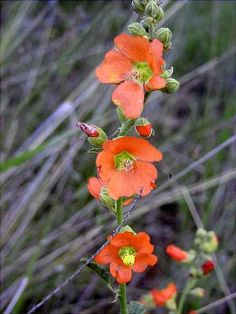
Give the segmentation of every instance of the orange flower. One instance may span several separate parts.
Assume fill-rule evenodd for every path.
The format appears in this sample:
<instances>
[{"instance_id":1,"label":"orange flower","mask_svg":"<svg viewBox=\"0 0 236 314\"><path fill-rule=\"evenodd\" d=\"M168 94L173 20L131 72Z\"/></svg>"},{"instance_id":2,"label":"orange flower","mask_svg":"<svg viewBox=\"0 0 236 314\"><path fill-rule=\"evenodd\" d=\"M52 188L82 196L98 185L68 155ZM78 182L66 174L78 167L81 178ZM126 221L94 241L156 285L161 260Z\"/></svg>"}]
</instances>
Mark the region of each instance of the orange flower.
<instances>
[{"instance_id":1,"label":"orange flower","mask_svg":"<svg viewBox=\"0 0 236 314\"><path fill-rule=\"evenodd\" d=\"M131 36L127 34L119 34L114 40L117 50L109 50L105 56L104 60L96 70L96 75L99 80L104 83L110 83L119 84L113 92L112 97L114 104L121 107L126 117L131 119L135 119L141 115L144 104L144 97L145 91L150 91L164 88L167 82L159 76L163 73L164 60L162 59L163 49L163 45L159 40L155 39L150 43L149 40L144 37L136 36Z\"/></svg>"},{"instance_id":2,"label":"orange flower","mask_svg":"<svg viewBox=\"0 0 236 314\"><path fill-rule=\"evenodd\" d=\"M156 305L161 306L165 306L166 302L172 299L176 296L177 292L177 289L175 284L173 283L169 283L166 288L165 288L161 290L153 289L151 292L154 301Z\"/></svg>"},{"instance_id":3,"label":"orange flower","mask_svg":"<svg viewBox=\"0 0 236 314\"><path fill-rule=\"evenodd\" d=\"M174 245L168 245L166 248L166 253L174 260L179 262L183 262L187 260L189 256L187 252Z\"/></svg>"},{"instance_id":4,"label":"orange flower","mask_svg":"<svg viewBox=\"0 0 236 314\"><path fill-rule=\"evenodd\" d=\"M88 189L90 193L94 198L99 199L102 201L104 201L105 200L101 199L101 192L102 188L105 188L107 191L107 182L100 179L100 178L93 177L88 180ZM131 203L133 199L134 198L128 198L130 199L126 199L123 201L123 205L127 205ZM155 187L155 183L151 182L153 190Z\"/></svg>"},{"instance_id":5,"label":"orange flower","mask_svg":"<svg viewBox=\"0 0 236 314\"><path fill-rule=\"evenodd\" d=\"M162 159L162 153L153 146L147 140L125 136L117 139L105 141L102 147L103 151L98 154L96 162L98 168L98 172L101 179L108 182L107 187L108 193L115 201L121 197L131 197L136 194L140 193L141 188L142 190L142 195L146 195L151 192L154 187L153 182L157 177L157 170L150 162L159 161Z\"/></svg>"},{"instance_id":6,"label":"orange flower","mask_svg":"<svg viewBox=\"0 0 236 314\"><path fill-rule=\"evenodd\" d=\"M100 199L100 192L102 188L102 187L106 186L106 182L101 180L102 179L95 178L97 177L93 177L88 180L88 189L90 193L94 198L99 199Z\"/></svg>"},{"instance_id":7,"label":"orange flower","mask_svg":"<svg viewBox=\"0 0 236 314\"><path fill-rule=\"evenodd\" d=\"M111 241L98 255L95 259L95 262L99 264L110 264L110 271L112 276L116 279L119 284L129 282L132 278L132 271L137 272L144 272L148 265L152 266L156 264L158 259L153 253L154 247L150 242L150 238L147 233L141 232L135 234L131 232L127 231L126 232L115 235Z\"/></svg>"}]
</instances>

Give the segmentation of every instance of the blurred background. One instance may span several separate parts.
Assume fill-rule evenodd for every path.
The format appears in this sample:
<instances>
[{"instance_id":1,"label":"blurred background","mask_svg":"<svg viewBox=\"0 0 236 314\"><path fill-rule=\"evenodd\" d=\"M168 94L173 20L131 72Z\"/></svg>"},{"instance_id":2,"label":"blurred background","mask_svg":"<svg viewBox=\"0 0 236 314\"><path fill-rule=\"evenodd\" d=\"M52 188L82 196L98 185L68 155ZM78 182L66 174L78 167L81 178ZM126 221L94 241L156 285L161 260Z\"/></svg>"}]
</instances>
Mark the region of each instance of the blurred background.
<instances>
[{"instance_id":1,"label":"blurred background","mask_svg":"<svg viewBox=\"0 0 236 314\"><path fill-rule=\"evenodd\" d=\"M114 35L127 31L127 24L137 19L137 15L131 11L130 1L32 1L14 1L1 1L1 139L1 308L3 313L25 313L78 268L82 257L89 257L103 242L114 226L114 217L88 194L86 183L88 178L95 175L95 155L87 153L89 146L84 135L75 127L77 120L100 125L111 135L118 127L114 106L111 102L112 86L100 84L95 78L94 69L102 60L106 51L112 47ZM167 244L174 243L188 250L200 223L208 230L214 229L219 238L220 248L216 255L217 270L201 285L209 291L206 297L198 301L190 299L187 308L199 308L228 295L236 290L235 219L235 203L236 179L235 157L236 147L232 137L236 129L235 78L236 26L236 1L163 1L165 19L159 24L170 28L173 33L173 49L166 53L165 57L168 67L174 65L174 75L181 83L181 89L174 95L163 95L159 92L152 93L143 115L150 119L157 134L150 141L164 153L164 160L158 164L159 174L158 188L146 198L140 201L128 222L136 231L145 230L150 234L159 258L159 264L145 273L137 274L128 286L129 299L137 300L150 289L163 287L170 281L176 282L179 289L183 287L186 275L180 265L173 262L163 253ZM118 303L112 303L113 295L90 270L86 269L40 309L36 313L69 314L118 313ZM204 312L211 314L236 313L234 301L232 300ZM161 308L152 313L165 313Z\"/></svg>"}]
</instances>

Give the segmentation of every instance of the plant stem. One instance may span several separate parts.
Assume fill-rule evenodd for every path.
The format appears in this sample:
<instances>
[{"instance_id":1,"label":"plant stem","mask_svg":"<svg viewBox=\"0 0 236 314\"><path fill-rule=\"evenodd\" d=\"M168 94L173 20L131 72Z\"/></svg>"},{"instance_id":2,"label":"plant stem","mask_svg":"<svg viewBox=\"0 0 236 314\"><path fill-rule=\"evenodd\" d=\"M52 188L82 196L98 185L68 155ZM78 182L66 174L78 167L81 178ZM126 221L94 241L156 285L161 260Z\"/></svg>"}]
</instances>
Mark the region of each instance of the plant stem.
<instances>
[{"instance_id":1,"label":"plant stem","mask_svg":"<svg viewBox=\"0 0 236 314\"><path fill-rule=\"evenodd\" d=\"M127 305L126 288L126 284L120 284L119 287L119 291L120 309L120 313L123 314L128 314ZM121 199L116 201L116 205L117 219L117 224L119 225L122 223L123 217L122 201Z\"/></svg>"},{"instance_id":2,"label":"plant stem","mask_svg":"<svg viewBox=\"0 0 236 314\"><path fill-rule=\"evenodd\" d=\"M126 135L130 128L134 125L135 121L136 120L132 120L130 119L128 120L123 123L122 123L119 134L118 135L118 136L122 136Z\"/></svg>"},{"instance_id":3,"label":"plant stem","mask_svg":"<svg viewBox=\"0 0 236 314\"><path fill-rule=\"evenodd\" d=\"M182 312L184 304L186 297L191 289L193 288L196 283L196 280L191 278L190 278L187 282L183 291L179 302L177 314L182 314Z\"/></svg>"}]
</instances>

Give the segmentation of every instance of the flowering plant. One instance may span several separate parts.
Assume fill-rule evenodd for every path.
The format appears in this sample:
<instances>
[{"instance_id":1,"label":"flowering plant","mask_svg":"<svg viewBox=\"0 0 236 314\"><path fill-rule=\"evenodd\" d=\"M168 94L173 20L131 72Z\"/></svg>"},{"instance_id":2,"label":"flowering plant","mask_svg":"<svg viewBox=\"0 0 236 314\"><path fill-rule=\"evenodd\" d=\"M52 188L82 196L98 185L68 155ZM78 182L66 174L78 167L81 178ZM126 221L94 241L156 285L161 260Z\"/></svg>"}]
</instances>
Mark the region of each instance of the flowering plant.
<instances>
[{"instance_id":1,"label":"flowering plant","mask_svg":"<svg viewBox=\"0 0 236 314\"><path fill-rule=\"evenodd\" d=\"M136 232L129 226L124 226L124 218L123 207L128 205L139 197L147 196L151 191L157 187L155 182L158 176L157 170L153 163L161 161L163 157L162 153L146 139L155 134L152 125L148 119L142 116L146 100L153 91L160 91L164 93L175 93L179 87L178 81L171 77L173 73L173 67L167 70L164 59L164 53L172 47L171 39L173 33L167 28L158 28L158 23L164 16L163 10L157 0L132 0L132 9L141 16L140 21L132 23L128 26L129 34L122 33L115 37L114 42L115 47L107 52L102 63L96 68L96 77L102 83L115 85L112 95L112 101L117 107L116 111L120 126L115 133L116 137L109 137L100 127L80 122L76 123L88 137L89 142L93 146L92 151L97 153L96 161L97 177L90 178L88 182L88 189L92 196L97 199L115 215L119 230L109 237L107 242L93 259L93 265L87 265L104 279L103 273L99 265L109 265L110 274L105 281L109 284L115 280L119 285L118 290L112 288L119 299L121 314L131 313L141 313L155 306L163 306L175 313L181 314L184 300L182 297L177 308L176 300L178 293L176 285L171 282L165 289L153 289L150 294L144 296L141 303L132 301L127 305L126 284L132 280L133 272L144 272L148 266L155 266L158 260L149 236L146 232ZM165 251L176 261L192 265L192 271L198 272L196 251L187 252L182 250L174 245L169 245ZM208 259L201 267L201 275L207 275L213 268ZM207 244L201 243L201 252L208 249Z\"/></svg>"}]
</instances>

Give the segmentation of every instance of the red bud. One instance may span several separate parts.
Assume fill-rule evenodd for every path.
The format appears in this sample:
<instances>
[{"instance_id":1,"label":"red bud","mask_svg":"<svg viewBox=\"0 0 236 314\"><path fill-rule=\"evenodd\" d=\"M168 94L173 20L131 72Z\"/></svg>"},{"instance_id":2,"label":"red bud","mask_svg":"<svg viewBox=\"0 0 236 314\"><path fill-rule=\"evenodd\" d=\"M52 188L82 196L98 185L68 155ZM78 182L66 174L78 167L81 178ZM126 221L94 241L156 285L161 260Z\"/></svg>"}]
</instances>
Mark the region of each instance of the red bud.
<instances>
[{"instance_id":1,"label":"red bud","mask_svg":"<svg viewBox=\"0 0 236 314\"><path fill-rule=\"evenodd\" d=\"M206 261L205 261L201 267L204 275L206 275L213 271L215 267L215 266L212 260L208 260Z\"/></svg>"},{"instance_id":2,"label":"red bud","mask_svg":"<svg viewBox=\"0 0 236 314\"><path fill-rule=\"evenodd\" d=\"M152 134L152 125L150 124L145 125L135 126L136 130L140 136L145 137L150 137Z\"/></svg>"},{"instance_id":3,"label":"red bud","mask_svg":"<svg viewBox=\"0 0 236 314\"><path fill-rule=\"evenodd\" d=\"M85 123L81 122L77 122L76 126L80 127L81 130L89 137L95 137L95 138L99 137L99 133L96 127L92 125L89 125Z\"/></svg>"}]
</instances>

